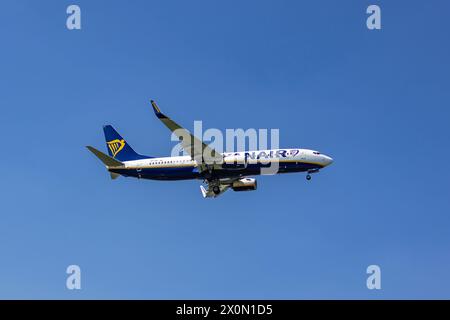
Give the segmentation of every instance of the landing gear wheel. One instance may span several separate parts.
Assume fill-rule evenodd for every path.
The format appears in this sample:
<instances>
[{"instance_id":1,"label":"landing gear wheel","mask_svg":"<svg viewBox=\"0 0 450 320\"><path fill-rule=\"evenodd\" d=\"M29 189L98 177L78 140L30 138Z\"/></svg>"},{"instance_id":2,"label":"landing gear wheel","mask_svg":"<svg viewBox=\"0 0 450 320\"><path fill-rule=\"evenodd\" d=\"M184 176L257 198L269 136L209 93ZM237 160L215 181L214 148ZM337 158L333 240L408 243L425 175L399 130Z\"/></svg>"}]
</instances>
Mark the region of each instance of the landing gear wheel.
<instances>
[{"instance_id":1,"label":"landing gear wheel","mask_svg":"<svg viewBox=\"0 0 450 320\"><path fill-rule=\"evenodd\" d=\"M311 180L311 176L309 173L306 177L306 178L308 181Z\"/></svg>"},{"instance_id":2,"label":"landing gear wheel","mask_svg":"<svg viewBox=\"0 0 450 320\"><path fill-rule=\"evenodd\" d=\"M214 186L213 189L214 194L218 195L220 192L220 188L218 186Z\"/></svg>"}]
</instances>

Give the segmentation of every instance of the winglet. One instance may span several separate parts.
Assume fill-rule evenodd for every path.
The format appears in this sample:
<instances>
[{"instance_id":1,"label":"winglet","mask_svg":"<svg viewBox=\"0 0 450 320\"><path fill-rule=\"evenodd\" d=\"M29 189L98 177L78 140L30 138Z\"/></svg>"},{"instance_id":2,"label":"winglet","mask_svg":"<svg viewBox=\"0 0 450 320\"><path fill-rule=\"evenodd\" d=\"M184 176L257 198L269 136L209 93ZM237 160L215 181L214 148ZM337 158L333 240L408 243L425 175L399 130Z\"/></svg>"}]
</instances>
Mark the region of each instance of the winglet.
<instances>
[{"instance_id":1,"label":"winglet","mask_svg":"<svg viewBox=\"0 0 450 320\"><path fill-rule=\"evenodd\" d=\"M166 116L162 113L154 100L151 100L151 104L156 115L159 119L163 119L168 117Z\"/></svg>"},{"instance_id":2,"label":"winglet","mask_svg":"<svg viewBox=\"0 0 450 320\"><path fill-rule=\"evenodd\" d=\"M207 192L203 185L200 185L201 193L202 191L202 195L205 199L207 196Z\"/></svg>"}]
</instances>

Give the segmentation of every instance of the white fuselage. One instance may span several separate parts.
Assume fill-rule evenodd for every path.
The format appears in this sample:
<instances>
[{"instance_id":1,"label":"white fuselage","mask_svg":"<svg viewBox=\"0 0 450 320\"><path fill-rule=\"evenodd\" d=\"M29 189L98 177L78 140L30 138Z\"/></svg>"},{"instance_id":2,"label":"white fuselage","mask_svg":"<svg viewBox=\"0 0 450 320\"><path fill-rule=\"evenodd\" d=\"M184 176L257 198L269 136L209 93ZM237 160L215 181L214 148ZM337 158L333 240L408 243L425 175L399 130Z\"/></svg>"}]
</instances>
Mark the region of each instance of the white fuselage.
<instances>
[{"instance_id":1,"label":"white fuselage","mask_svg":"<svg viewBox=\"0 0 450 320\"><path fill-rule=\"evenodd\" d=\"M283 163L289 163L289 162L318 165L324 167L332 163L333 159L330 157L313 150L305 149L274 149L272 150L244 151L242 152L228 152L222 153L225 165L232 165L233 163L252 164L266 164L274 162ZM168 157L152 158L137 160L123 162L126 168L130 169L163 168L173 168L194 167L198 166L197 162L189 156L176 156L174 157Z\"/></svg>"}]
</instances>

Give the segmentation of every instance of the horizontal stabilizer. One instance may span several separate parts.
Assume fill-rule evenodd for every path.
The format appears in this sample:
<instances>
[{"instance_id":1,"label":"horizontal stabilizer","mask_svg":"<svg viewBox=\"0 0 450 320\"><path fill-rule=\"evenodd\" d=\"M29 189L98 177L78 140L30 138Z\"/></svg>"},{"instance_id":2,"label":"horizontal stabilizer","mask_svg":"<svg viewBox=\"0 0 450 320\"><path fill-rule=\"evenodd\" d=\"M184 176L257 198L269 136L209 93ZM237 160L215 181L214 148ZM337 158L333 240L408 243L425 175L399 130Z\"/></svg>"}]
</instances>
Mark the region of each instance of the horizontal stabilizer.
<instances>
[{"instance_id":1,"label":"horizontal stabilizer","mask_svg":"<svg viewBox=\"0 0 450 320\"><path fill-rule=\"evenodd\" d=\"M87 149L93 153L98 158L108 167L120 167L125 165L121 162L109 156L94 148L90 146L87 146Z\"/></svg>"},{"instance_id":2,"label":"horizontal stabilizer","mask_svg":"<svg viewBox=\"0 0 450 320\"><path fill-rule=\"evenodd\" d=\"M118 178L120 175L120 174L112 172L110 172L111 179L113 179L113 180Z\"/></svg>"}]
</instances>

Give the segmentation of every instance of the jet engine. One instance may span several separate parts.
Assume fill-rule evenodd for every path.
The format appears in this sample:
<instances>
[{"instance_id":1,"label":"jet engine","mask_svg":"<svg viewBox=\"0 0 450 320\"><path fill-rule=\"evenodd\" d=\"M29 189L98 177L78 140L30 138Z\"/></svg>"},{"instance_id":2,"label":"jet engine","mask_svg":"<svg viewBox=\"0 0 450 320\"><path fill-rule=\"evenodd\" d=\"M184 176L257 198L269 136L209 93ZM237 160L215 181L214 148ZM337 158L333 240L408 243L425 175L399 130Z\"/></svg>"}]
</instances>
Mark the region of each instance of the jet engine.
<instances>
[{"instance_id":1,"label":"jet engine","mask_svg":"<svg viewBox=\"0 0 450 320\"><path fill-rule=\"evenodd\" d=\"M257 189L257 183L256 179L250 178L244 178L233 182L232 186L233 191L252 191Z\"/></svg>"}]
</instances>

